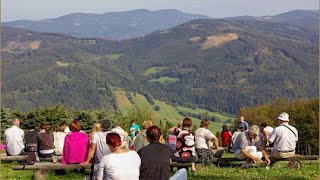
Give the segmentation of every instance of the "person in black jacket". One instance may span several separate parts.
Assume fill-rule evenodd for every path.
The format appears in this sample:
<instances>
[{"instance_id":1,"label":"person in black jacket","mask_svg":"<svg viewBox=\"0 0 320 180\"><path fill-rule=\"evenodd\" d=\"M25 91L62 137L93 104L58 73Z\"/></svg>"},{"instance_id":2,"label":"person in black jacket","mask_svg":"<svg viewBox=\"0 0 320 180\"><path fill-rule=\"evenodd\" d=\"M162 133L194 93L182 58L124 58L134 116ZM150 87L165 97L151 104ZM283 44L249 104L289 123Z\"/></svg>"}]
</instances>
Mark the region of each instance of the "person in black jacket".
<instances>
[{"instance_id":1,"label":"person in black jacket","mask_svg":"<svg viewBox=\"0 0 320 180\"><path fill-rule=\"evenodd\" d=\"M141 159L140 174L139 180L144 180L150 179L154 180L156 179L159 180L168 180L170 177L170 170L169 166L170 162L170 158L173 153L173 149L166 145L159 142L161 136L161 132L159 127L155 126L151 126L146 130L147 139L150 143L150 144L142 148L138 151L138 153Z\"/></svg>"},{"instance_id":2,"label":"person in black jacket","mask_svg":"<svg viewBox=\"0 0 320 180\"><path fill-rule=\"evenodd\" d=\"M27 125L27 131L25 133L25 152L37 152L37 139L38 133L35 129L36 126L35 125L33 122L29 122Z\"/></svg>"}]
</instances>

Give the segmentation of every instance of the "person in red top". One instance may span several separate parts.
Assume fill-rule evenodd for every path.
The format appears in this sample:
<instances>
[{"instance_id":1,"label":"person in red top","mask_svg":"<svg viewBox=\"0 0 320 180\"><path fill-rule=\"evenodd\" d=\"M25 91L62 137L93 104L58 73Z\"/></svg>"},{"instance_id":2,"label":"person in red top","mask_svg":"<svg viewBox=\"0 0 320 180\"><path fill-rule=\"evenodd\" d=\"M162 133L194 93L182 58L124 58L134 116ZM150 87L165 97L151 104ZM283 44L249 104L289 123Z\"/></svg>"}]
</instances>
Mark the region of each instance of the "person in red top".
<instances>
[{"instance_id":1,"label":"person in red top","mask_svg":"<svg viewBox=\"0 0 320 180\"><path fill-rule=\"evenodd\" d=\"M222 146L225 147L229 147L231 143L231 141L232 133L228 130L228 126L227 125L223 125L223 131L221 132Z\"/></svg>"}]
</instances>

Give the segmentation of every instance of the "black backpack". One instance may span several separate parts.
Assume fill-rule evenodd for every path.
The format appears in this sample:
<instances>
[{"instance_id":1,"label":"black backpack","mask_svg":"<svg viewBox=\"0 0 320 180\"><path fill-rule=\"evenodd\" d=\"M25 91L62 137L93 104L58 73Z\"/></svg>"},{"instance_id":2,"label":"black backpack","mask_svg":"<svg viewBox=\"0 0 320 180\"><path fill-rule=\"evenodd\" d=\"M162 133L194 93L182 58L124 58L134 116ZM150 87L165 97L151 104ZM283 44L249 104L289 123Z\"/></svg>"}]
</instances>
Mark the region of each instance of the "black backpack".
<instances>
[{"instance_id":1,"label":"black backpack","mask_svg":"<svg viewBox=\"0 0 320 180\"><path fill-rule=\"evenodd\" d=\"M36 156L35 152L29 152L26 157L25 162L24 164L27 165L33 165L36 161Z\"/></svg>"}]
</instances>

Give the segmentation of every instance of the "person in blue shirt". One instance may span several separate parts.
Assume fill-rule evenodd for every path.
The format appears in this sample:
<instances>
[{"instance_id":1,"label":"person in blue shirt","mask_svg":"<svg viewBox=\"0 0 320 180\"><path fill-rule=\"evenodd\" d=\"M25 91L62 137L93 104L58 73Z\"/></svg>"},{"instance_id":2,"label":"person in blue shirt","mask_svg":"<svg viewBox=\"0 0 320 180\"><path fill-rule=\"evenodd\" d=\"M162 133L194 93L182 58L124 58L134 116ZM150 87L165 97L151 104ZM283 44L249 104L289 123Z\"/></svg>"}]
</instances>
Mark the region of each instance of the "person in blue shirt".
<instances>
[{"instance_id":1,"label":"person in blue shirt","mask_svg":"<svg viewBox=\"0 0 320 180\"><path fill-rule=\"evenodd\" d=\"M140 129L139 125L136 124L134 119L133 121L132 119L131 124L129 128L129 134L130 132L129 136L133 139L134 139L136 135L140 130Z\"/></svg>"},{"instance_id":2,"label":"person in blue shirt","mask_svg":"<svg viewBox=\"0 0 320 180\"><path fill-rule=\"evenodd\" d=\"M245 121L244 116L241 116L238 123L238 127L244 127L244 129L245 131L249 129L249 126L247 122Z\"/></svg>"}]
</instances>

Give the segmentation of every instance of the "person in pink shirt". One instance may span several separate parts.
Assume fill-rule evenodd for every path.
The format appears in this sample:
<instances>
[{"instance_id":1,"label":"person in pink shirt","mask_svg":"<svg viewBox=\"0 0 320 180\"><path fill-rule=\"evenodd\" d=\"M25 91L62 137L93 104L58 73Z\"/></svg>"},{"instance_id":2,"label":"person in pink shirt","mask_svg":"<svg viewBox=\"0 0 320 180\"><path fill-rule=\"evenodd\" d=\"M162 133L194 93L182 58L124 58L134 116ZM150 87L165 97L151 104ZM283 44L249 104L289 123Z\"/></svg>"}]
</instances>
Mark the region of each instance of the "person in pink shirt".
<instances>
[{"instance_id":1,"label":"person in pink shirt","mask_svg":"<svg viewBox=\"0 0 320 180\"><path fill-rule=\"evenodd\" d=\"M90 144L89 139L86 133L82 132L80 132L81 128L81 125L79 121L75 120L70 123L69 128L71 132L67 135L66 134L64 145L62 156L62 160L61 163L64 164L68 164L79 163L85 161L86 157Z\"/></svg>"}]
</instances>

